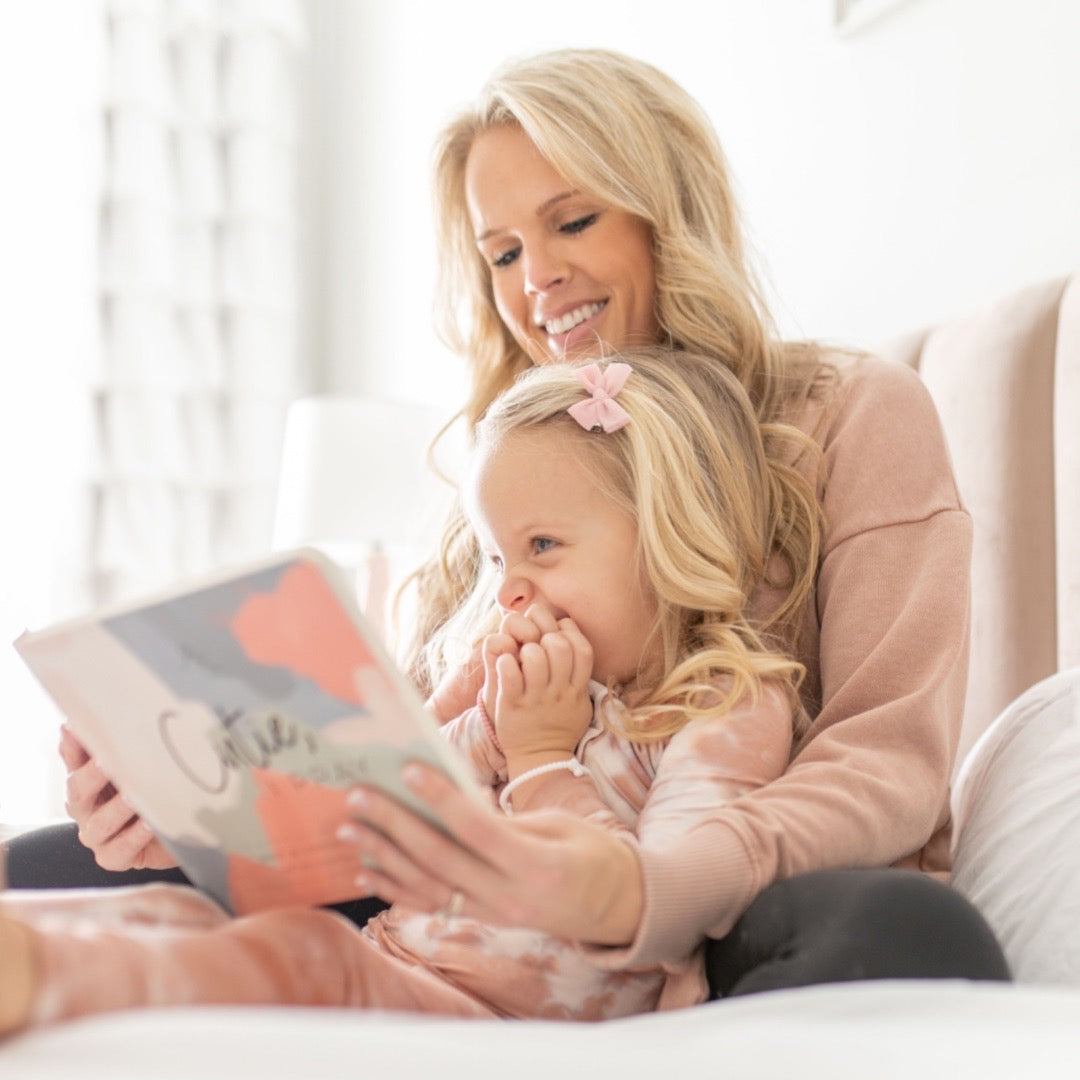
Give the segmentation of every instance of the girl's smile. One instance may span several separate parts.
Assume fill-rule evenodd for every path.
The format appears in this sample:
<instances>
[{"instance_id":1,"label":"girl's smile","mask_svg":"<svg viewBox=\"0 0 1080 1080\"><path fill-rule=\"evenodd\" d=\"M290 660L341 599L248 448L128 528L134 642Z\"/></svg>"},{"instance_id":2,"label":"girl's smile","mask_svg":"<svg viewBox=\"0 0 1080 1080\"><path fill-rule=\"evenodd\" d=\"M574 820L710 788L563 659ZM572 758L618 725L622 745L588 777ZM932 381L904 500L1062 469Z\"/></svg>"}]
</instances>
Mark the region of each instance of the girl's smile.
<instances>
[{"instance_id":1,"label":"girl's smile","mask_svg":"<svg viewBox=\"0 0 1080 1080\"><path fill-rule=\"evenodd\" d=\"M555 430L516 430L503 437L493 449L481 450L471 472L466 502L484 551L501 577L496 598L502 610L523 612L533 604L542 604L557 617L571 617L591 644L594 656L593 679L624 684L633 681L652 658L651 639L658 605L638 566L638 535L636 521L600 492L594 475Z\"/></svg>"}]
</instances>

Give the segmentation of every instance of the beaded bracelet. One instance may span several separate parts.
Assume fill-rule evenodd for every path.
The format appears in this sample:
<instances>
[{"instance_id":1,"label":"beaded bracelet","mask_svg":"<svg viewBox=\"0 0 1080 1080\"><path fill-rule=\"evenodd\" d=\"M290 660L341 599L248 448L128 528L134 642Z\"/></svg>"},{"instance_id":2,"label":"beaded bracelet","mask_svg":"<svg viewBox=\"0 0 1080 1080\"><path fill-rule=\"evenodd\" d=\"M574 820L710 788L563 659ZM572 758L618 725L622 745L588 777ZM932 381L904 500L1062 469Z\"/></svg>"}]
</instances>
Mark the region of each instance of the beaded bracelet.
<instances>
[{"instance_id":1,"label":"beaded bracelet","mask_svg":"<svg viewBox=\"0 0 1080 1080\"><path fill-rule=\"evenodd\" d=\"M518 776L504 787L499 796L499 805L506 814L512 815L513 811L509 801L509 797L513 791L525 782L545 774L562 770L568 770L576 777L591 776L591 771L575 757L552 762L532 769Z\"/></svg>"}]
</instances>

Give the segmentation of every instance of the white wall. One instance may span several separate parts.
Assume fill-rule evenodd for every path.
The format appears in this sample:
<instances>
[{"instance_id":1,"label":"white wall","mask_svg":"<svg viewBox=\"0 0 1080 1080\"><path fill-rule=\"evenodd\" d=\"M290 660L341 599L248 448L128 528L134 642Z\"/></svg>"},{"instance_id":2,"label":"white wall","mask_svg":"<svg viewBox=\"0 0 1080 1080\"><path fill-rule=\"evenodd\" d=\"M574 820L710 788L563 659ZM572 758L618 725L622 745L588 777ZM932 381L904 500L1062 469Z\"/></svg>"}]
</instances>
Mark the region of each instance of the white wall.
<instances>
[{"instance_id":1,"label":"white wall","mask_svg":"<svg viewBox=\"0 0 1080 1080\"><path fill-rule=\"evenodd\" d=\"M1080 268L1080 83L1070 71L1080 51L1080 5L1074 0L904 0L855 36L837 36L831 25L832 0L572 0L552 0L541 7L488 0L425 3L414 0L317 0L324 146L332 151L322 190L327 243L323 249L320 347L331 388L454 402L460 398L464 370L434 342L430 327L432 244L428 192L429 149L436 130L454 106L470 98L494 65L509 55L562 45L596 45L620 49L656 63L685 84L712 115L733 165L750 231L773 289L777 317L785 333L872 343L1034 281Z\"/></svg>"}]
</instances>

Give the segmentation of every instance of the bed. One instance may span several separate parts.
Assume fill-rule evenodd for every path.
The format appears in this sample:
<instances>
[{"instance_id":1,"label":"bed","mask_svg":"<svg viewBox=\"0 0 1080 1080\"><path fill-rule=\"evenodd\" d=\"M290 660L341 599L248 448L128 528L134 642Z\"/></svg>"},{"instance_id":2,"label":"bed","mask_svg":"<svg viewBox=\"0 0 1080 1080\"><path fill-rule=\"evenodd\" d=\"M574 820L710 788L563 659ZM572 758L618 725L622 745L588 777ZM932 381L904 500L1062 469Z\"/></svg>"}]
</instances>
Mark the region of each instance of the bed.
<instances>
[{"instance_id":1,"label":"bed","mask_svg":"<svg viewBox=\"0 0 1080 1080\"><path fill-rule=\"evenodd\" d=\"M909 981L848 984L777 992L597 1025L532 1022L458 1021L330 1010L187 1008L114 1015L26 1035L0 1050L0 1075L17 1080L231 1080L243 1076L272 1080L368 1078L372 1080L485 1080L510 1076L518 1080L612 1076L653 1080L670 1074L794 1080L878 1080L942 1077L959 1080L1075 1079L1080 1071L1080 991L1061 988Z\"/></svg>"}]
</instances>

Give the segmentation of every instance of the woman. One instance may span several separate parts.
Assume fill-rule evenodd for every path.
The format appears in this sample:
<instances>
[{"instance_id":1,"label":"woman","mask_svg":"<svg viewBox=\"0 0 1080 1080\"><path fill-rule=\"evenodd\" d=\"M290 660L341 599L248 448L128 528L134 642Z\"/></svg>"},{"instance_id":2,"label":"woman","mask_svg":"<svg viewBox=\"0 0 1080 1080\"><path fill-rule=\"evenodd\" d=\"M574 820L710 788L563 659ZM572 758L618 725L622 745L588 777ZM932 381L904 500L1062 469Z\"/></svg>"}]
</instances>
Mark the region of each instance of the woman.
<instances>
[{"instance_id":1,"label":"woman","mask_svg":"<svg viewBox=\"0 0 1080 1080\"><path fill-rule=\"evenodd\" d=\"M705 911L718 939L710 949L709 976L714 996L838 979L916 975L1006 977L1004 962L975 912L938 881L948 870L948 786L959 734L967 666L970 521L959 499L934 407L917 377L904 368L778 342L747 264L726 165L713 131L694 101L673 81L647 64L602 50L564 50L513 63L494 75L475 105L447 127L438 147L436 174L444 335L472 366L472 391L464 412L474 423L498 391L529 365L657 341L705 355L732 370L746 388L763 429L775 484L798 468L816 485L825 524L813 602L795 611L785 584L809 555L797 532L776 531L773 563L754 599L758 626L793 650L808 672L801 693L810 720L784 777L716 811L692 876L655 861L629 860L603 833L557 813L505 819L461 800L438 778L417 769L417 789L452 827L447 839L374 792L357 793L360 887L381 899L529 926L612 948L628 967L651 959L658 912L685 911L692 926ZM165 861L103 787L106 778L74 769L71 812L107 864L124 867ZM472 536L460 522L449 531L440 559L421 574L425 642L467 593L474 565ZM481 676L439 683L448 660L418 648L415 674L444 720L475 699ZM791 422L819 445L818 455L776 435L773 424Z\"/></svg>"}]
</instances>

